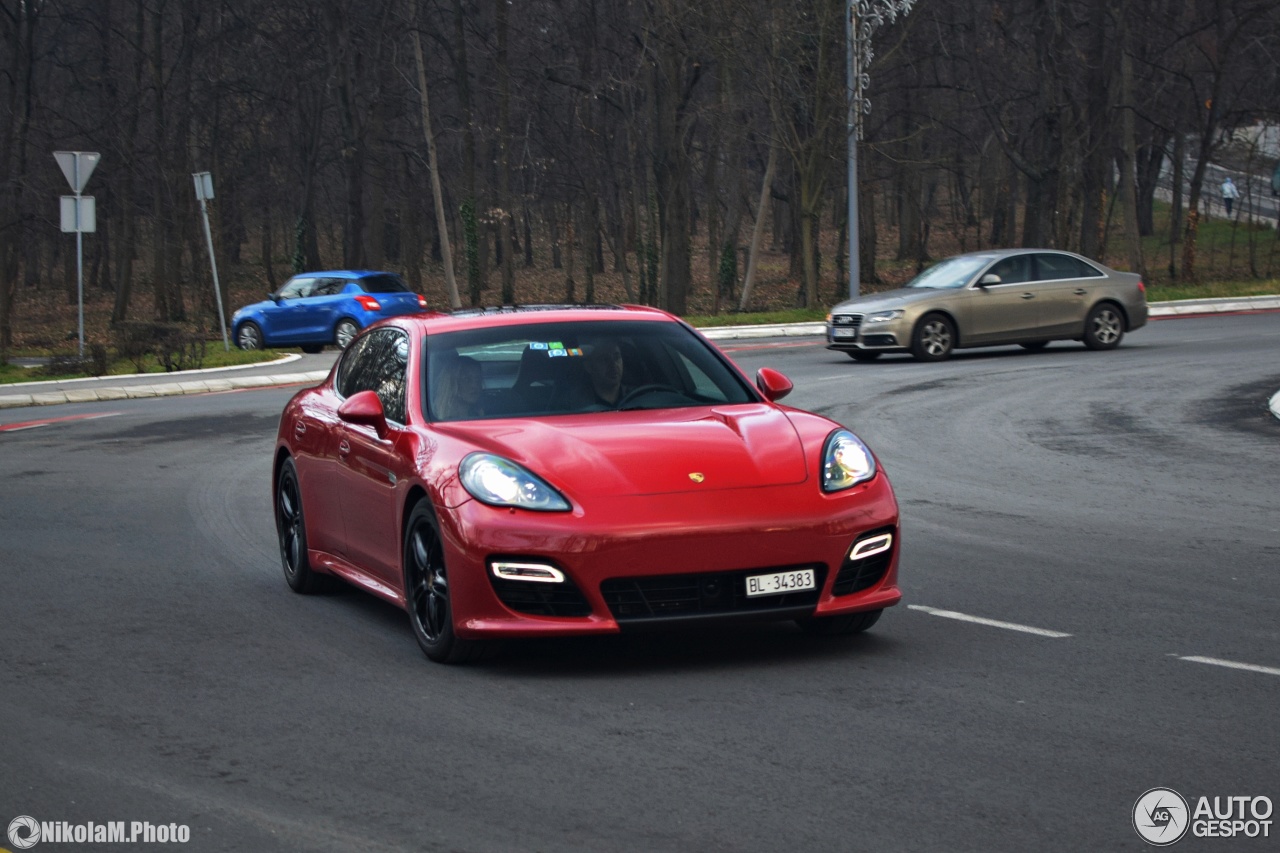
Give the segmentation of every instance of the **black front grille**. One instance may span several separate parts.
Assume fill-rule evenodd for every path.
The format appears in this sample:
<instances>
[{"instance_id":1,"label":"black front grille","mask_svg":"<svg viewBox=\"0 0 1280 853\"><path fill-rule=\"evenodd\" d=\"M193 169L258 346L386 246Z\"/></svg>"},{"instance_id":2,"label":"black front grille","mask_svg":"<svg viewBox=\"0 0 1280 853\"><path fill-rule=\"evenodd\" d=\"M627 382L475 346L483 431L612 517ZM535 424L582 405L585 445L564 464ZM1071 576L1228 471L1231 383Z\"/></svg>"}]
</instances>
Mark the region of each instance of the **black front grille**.
<instances>
[{"instance_id":1,"label":"black front grille","mask_svg":"<svg viewBox=\"0 0 1280 853\"><path fill-rule=\"evenodd\" d=\"M601 584L601 592L614 618L621 622L708 615L751 614L816 605L827 569L821 563L796 566L773 567L725 572L608 579ZM746 576L804 569L814 570L816 589L748 598L746 594Z\"/></svg>"},{"instance_id":2,"label":"black front grille","mask_svg":"<svg viewBox=\"0 0 1280 853\"><path fill-rule=\"evenodd\" d=\"M833 584L832 593L837 596L847 595L870 588L882 580L889 568L897 546L896 528L888 527L867 533L859 537L859 541L886 534L893 534L895 538L891 547L886 551L858 560L851 560L847 555Z\"/></svg>"},{"instance_id":3,"label":"black front grille","mask_svg":"<svg viewBox=\"0 0 1280 853\"><path fill-rule=\"evenodd\" d=\"M859 328L863 318L863 314L834 314L832 317L832 326Z\"/></svg>"},{"instance_id":4,"label":"black front grille","mask_svg":"<svg viewBox=\"0 0 1280 853\"><path fill-rule=\"evenodd\" d=\"M591 607L575 584L570 579L560 583L547 583L512 580L494 577L490 573L490 580L495 592L504 605L518 612L533 615L560 617L579 617L591 615Z\"/></svg>"}]
</instances>

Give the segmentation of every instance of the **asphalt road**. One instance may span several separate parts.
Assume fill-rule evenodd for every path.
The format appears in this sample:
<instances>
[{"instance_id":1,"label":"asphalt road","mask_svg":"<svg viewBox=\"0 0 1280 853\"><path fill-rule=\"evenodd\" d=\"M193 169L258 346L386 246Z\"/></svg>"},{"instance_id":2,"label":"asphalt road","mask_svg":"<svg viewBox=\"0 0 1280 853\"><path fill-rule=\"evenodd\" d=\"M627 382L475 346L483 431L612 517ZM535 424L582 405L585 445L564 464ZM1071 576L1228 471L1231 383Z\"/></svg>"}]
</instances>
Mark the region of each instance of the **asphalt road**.
<instances>
[{"instance_id":1,"label":"asphalt road","mask_svg":"<svg viewBox=\"0 0 1280 853\"><path fill-rule=\"evenodd\" d=\"M879 454L902 503L904 601L865 636L824 641L782 624L680 634L527 642L478 667L433 666L419 653L403 613L359 593L297 597L282 582L270 515L268 457L288 388L0 411L0 828L19 815L72 824L118 820L190 827L189 850L651 851L1144 850L1130 812L1143 791L1165 785L1187 797L1280 796L1280 626L1280 425L1265 405L1280 384L1280 313L1157 321L1108 354L1059 343L1035 355L1016 348L961 353L942 365L892 358L859 365L809 339L722 344L747 370L773 365L797 382L788 403L821 411L856 429ZM1275 850L1280 815L1268 839L1182 839L1177 850ZM115 848L41 842L36 851ZM3 427L53 419L37 429Z\"/></svg>"}]
</instances>

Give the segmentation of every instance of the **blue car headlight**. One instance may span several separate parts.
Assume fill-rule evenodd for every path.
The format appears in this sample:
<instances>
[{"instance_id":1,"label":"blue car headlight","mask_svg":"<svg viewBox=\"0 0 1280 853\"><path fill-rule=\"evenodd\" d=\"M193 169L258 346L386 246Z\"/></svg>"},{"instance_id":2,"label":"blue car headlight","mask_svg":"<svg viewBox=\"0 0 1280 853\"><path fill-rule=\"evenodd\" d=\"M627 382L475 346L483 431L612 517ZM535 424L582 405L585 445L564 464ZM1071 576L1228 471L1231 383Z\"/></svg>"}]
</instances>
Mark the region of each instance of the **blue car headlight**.
<instances>
[{"instance_id":1,"label":"blue car headlight","mask_svg":"<svg viewBox=\"0 0 1280 853\"><path fill-rule=\"evenodd\" d=\"M864 443L848 430L839 429L832 432L825 441L823 450L822 487L823 492L834 492L850 488L875 476L876 466L873 455Z\"/></svg>"},{"instance_id":2,"label":"blue car headlight","mask_svg":"<svg viewBox=\"0 0 1280 853\"><path fill-rule=\"evenodd\" d=\"M475 452L464 458L460 466L460 477L463 487L477 500L492 506L515 507L540 511L570 511L571 505L561 494L543 480L519 464L494 454Z\"/></svg>"}]
</instances>

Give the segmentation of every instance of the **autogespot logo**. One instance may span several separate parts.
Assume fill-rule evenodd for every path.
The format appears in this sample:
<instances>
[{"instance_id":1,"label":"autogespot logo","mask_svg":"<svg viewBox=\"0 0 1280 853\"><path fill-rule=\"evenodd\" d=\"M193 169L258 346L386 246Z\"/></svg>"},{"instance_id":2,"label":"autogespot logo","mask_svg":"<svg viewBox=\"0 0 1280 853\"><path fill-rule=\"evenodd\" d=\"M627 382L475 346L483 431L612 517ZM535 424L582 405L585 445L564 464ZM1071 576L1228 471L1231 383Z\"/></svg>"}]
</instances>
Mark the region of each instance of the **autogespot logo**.
<instances>
[{"instance_id":1,"label":"autogespot logo","mask_svg":"<svg viewBox=\"0 0 1280 853\"><path fill-rule=\"evenodd\" d=\"M40 825L33 817L23 815L13 819L8 826L8 840L17 849L28 849L34 846L40 839Z\"/></svg>"},{"instance_id":2,"label":"autogespot logo","mask_svg":"<svg viewBox=\"0 0 1280 853\"><path fill-rule=\"evenodd\" d=\"M1155 846L1168 846L1180 840L1186 834L1189 824L1189 812L1186 800L1173 789L1158 787L1147 791L1134 803L1132 819L1134 828L1143 840Z\"/></svg>"}]
</instances>

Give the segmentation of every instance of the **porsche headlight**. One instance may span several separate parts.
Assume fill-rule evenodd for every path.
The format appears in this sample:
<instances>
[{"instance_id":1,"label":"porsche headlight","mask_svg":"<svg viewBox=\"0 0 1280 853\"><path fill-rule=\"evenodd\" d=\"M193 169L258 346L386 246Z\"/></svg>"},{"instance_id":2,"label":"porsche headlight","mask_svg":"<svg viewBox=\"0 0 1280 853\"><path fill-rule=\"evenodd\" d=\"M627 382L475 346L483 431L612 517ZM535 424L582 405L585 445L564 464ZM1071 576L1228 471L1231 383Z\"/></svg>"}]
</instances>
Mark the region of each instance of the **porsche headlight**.
<instances>
[{"instance_id":1,"label":"porsche headlight","mask_svg":"<svg viewBox=\"0 0 1280 853\"><path fill-rule=\"evenodd\" d=\"M869 313L863 320L864 324L888 322L902 317L904 312L900 309Z\"/></svg>"},{"instance_id":2,"label":"porsche headlight","mask_svg":"<svg viewBox=\"0 0 1280 853\"><path fill-rule=\"evenodd\" d=\"M874 457L864 443L848 430L840 429L831 433L825 441L823 453L822 488L824 492L833 492L843 490L870 479L876 474L876 467Z\"/></svg>"},{"instance_id":3,"label":"porsche headlight","mask_svg":"<svg viewBox=\"0 0 1280 853\"><path fill-rule=\"evenodd\" d=\"M495 506L516 507L541 511L568 511L571 507L567 500L543 480L515 462L496 455L476 452L465 457L460 466L460 481L472 496L483 503Z\"/></svg>"}]
</instances>

